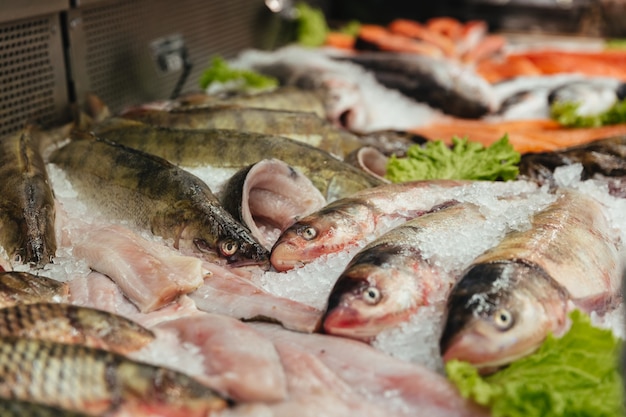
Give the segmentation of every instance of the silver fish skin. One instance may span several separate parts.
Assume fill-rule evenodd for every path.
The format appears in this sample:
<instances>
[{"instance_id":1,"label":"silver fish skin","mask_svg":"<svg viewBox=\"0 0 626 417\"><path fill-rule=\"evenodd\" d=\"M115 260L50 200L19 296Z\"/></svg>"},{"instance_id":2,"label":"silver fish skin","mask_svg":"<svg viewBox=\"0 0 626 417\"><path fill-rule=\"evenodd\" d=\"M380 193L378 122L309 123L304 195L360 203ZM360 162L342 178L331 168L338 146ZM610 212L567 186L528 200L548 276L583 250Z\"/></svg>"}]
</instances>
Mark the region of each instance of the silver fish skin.
<instances>
[{"instance_id":1,"label":"silver fish skin","mask_svg":"<svg viewBox=\"0 0 626 417\"><path fill-rule=\"evenodd\" d=\"M255 264L268 265L268 253L243 225L239 223L222 207L217 198L202 180L161 158L80 132L73 132L72 141L51 155L51 161L66 172L70 181L82 198L96 209L117 220L129 220L137 227L147 230L166 239L174 239L174 244L177 248L191 250L210 258L219 257L236 266Z\"/></svg>"},{"instance_id":2,"label":"silver fish skin","mask_svg":"<svg viewBox=\"0 0 626 417\"><path fill-rule=\"evenodd\" d=\"M26 129L13 135L0 139L0 246L4 248L14 263L31 264L40 269L52 260L56 251L56 240L54 228L55 216L54 196L38 144L30 135L30 131Z\"/></svg>"},{"instance_id":3,"label":"silver fish skin","mask_svg":"<svg viewBox=\"0 0 626 417\"><path fill-rule=\"evenodd\" d=\"M621 274L624 260L623 249L603 212L604 208L594 199L574 190L560 190L555 202L533 216L530 230L510 232L500 243L477 258L462 276L448 298L446 323L440 342L440 347L445 361L456 359L471 362L487 373L535 351L550 332L556 335L562 334L567 328L567 315L572 305L588 313L592 311L603 314L619 300Z\"/></svg>"},{"instance_id":4,"label":"silver fish skin","mask_svg":"<svg viewBox=\"0 0 626 417\"><path fill-rule=\"evenodd\" d=\"M270 261L276 270L283 271L304 265L324 255L339 252L346 248L355 246L366 240L372 240L392 228L391 221L402 219L407 220L423 214L435 206L454 198L455 190L469 182L449 180L437 180L435 181L419 181L396 184L388 184L364 190L349 197L334 201L316 212L304 217L285 230L272 248Z\"/></svg>"},{"instance_id":5,"label":"silver fish skin","mask_svg":"<svg viewBox=\"0 0 626 417\"><path fill-rule=\"evenodd\" d=\"M432 259L425 257L421 247L440 232L446 235L453 230L459 230L468 224L482 224L486 219L477 205L452 202L394 228L369 244L355 255L338 279L330 295L323 326L326 333L369 341L376 337L380 332L408 320L418 309L430 305L436 300L443 299L455 283L455 278L436 265Z\"/></svg>"},{"instance_id":6,"label":"silver fish skin","mask_svg":"<svg viewBox=\"0 0 626 417\"><path fill-rule=\"evenodd\" d=\"M388 87L399 91L405 95L419 102L424 102L450 115L465 118L479 118L495 110L497 105L496 97L490 84L469 67L457 63L449 59L424 56L417 54L402 54L382 52L365 52L357 55L340 58L362 66L372 72L380 83Z\"/></svg>"},{"instance_id":7,"label":"silver fish skin","mask_svg":"<svg viewBox=\"0 0 626 417\"><path fill-rule=\"evenodd\" d=\"M227 406L226 401L212 390L182 373L134 361L110 352L83 346L24 338L2 337L0 341L0 397L33 402L78 412L99 415L121 410L133 413L138 416L150 410L158 410L168 416L179 417L187 416L204 417Z\"/></svg>"}]
</instances>

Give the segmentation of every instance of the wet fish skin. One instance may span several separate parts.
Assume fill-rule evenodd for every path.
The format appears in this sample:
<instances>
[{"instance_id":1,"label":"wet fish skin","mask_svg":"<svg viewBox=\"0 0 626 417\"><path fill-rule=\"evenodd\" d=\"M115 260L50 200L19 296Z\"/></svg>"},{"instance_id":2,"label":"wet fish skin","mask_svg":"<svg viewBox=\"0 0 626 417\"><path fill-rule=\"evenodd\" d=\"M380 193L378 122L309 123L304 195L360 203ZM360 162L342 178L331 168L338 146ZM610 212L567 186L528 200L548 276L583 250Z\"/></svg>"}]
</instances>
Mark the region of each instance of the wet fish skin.
<instances>
[{"instance_id":1,"label":"wet fish skin","mask_svg":"<svg viewBox=\"0 0 626 417\"><path fill-rule=\"evenodd\" d=\"M204 416L226 407L226 401L209 388L200 384L186 375L167 369L136 362L114 353L78 345L72 345L32 339L4 337L0 339L0 397L35 402L64 409L101 415L107 412L122 409L141 415L141 411L158 410L170 416Z\"/></svg>"},{"instance_id":2,"label":"wet fish skin","mask_svg":"<svg viewBox=\"0 0 626 417\"><path fill-rule=\"evenodd\" d=\"M318 211L302 218L284 231L272 248L270 260L276 270L281 271L304 265L326 254L337 253L348 247L355 246L366 239L371 239L387 231L388 222L393 219L410 219L425 213L433 207L450 199L452 189L468 183L463 181L443 180L420 181L397 184L388 184L363 190L348 197L331 202Z\"/></svg>"},{"instance_id":3,"label":"wet fish skin","mask_svg":"<svg viewBox=\"0 0 626 417\"><path fill-rule=\"evenodd\" d=\"M522 155L519 166L521 176L536 181L541 184L553 184L554 180L553 175L554 171L557 167L579 163L583 165L582 181L598 175L609 177L621 177L626 176L626 136L616 136L590 142L586 144L571 147L551 152L529 153Z\"/></svg>"},{"instance_id":4,"label":"wet fish skin","mask_svg":"<svg viewBox=\"0 0 626 417\"><path fill-rule=\"evenodd\" d=\"M19 304L11 307L0 309L0 337L12 336L53 341L61 343L79 344L125 354L142 348L154 340L155 336L151 331L128 319L111 313L90 308L58 303L35 303L31 304Z\"/></svg>"},{"instance_id":5,"label":"wet fish skin","mask_svg":"<svg viewBox=\"0 0 626 417\"><path fill-rule=\"evenodd\" d=\"M319 149L284 137L237 131L216 129L195 131L152 126L130 120L112 119L94 129L97 135L123 145L159 156L177 165L185 167L210 166L221 168L243 168L264 159L273 158L281 160L300 171L311 180L329 202L347 196L361 190L382 184L382 181L346 163Z\"/></svg>"},{"instance_id":6,"label":"wet fish skin","mask_svg":"<svg viewBox=\"0 0 626 417\"><path fill-rule=\"evenodd\" d=\"M564 328L567 319L568 303L568 295L566 290L548 276L542 269L535 265L528 265L522 262L495 262L474 265L463 277L453 291L448 300L447 322L440 341L440 349L443 355L444 361L455 359L467 361L480 367L482 373L489 373L510 362L533 352L541 343L549 331ZM509 284L514 287L514 291L500 288L503 277L507 277ZM468 334L459 338L458 334ZM472 330L466 333L466 329Z\"/></svg>"},{"instance_id":7,"label":"wet fish skin","mask_svg":"<svg viewBox=\"0 0 626 417\"><path fill-rule=\"evenodd\" d=\"M24 130L14 135L5 137L0 140L0 246L4 248L12 260L18 263L32 264L39 269L50 262L56 251L56 240L54 228L55 213L54 196L48 177L38 142L32 139L29 130Z\"/></svg>"},{"instance_id":8,"label":"wet fish skin","mask_svg":"<svg viewBox=\"0 0 626 417\"><path fill-rule=\"evenodd\" d=\"M470 204L460 204L452 200L424 215L408 221L394 228L373 241L358 252L348 264L337 280L330 294L323 326L326 333L368 341L375 337L383 330L399 324L406 320L421 307L431 305L433 293L443 298L455 282L423 256L422 245L435 234L447 231L451 229L458 230L468 223L482 223L485 219L477 206Z\"/></svg>"},{"instance_id":9,"label":"wet fish skin","mask_svg":"<svg viewBox=\"0 0 626 417\"><path fill-rule=\"evenodd\" d=\"M207 92L188 93L179 97L173 102L166 106L161 108L165 109L199 107L225 104L266 109L295 111L312 113L321 118L326 118L326 111L324 103L326 92L322 90L307 90L290 86L280 86L272 90L253 93L230 92L213 94L207 94Z\"/></svg>"},{"instance_id":10,"label":"wet fish skin","mask_svg":"<svg viewBox=\"0 0 626 417\"><path fill-rule=\"evenodd\" d=\"M530 353L538 348L549 332L558 335L565 331L568 311L572 305L586 312L596 311L601 314L616 303L618 297L623 260L618 240L614 235L599 203L579 192L561 190L556 201L534 215L529 230L510 232L498 245L479 256L467 270L450 294L447 305L447 320L440 343L443 360L459 359L468 361L487 372Z\"/></svg>"},{"instance_id":11,"label":"wet fish skin","mask_svg":"<svg viewBox=\"0 0 626 417\"><path fill-rule=\"evenodd\" d=\"M14 400L10 399L0 398L0 417L90 417L87 414L65 410L59 408L23 401Z\"/></svg>"},{"instance_id":12,"label":"wet fish skin","mask_svg":"<svg viewBox=\"0 0 626 417\"><path fill-rule=\"evenodd\" d=\"M414 54L405 55L383 52L365 52L357 55L339 58L359 65L371 71L379 82L389 88L397 89L405 95L417 101L424 102L453 116L468 118L479 118L496 109L496 98L490 84L472 70L461 66L450 60L421 56Z\"/></svg>"},{"instance_id":13,"label":"wet fish skin","mask_svg":"<svg viewBox=\"0 0 626 417\"><path fill-rule=\"evenodd\" d=\"M169 111L149 110L140 110L125 113L122 117L143 122L150 125L188 129L223 129L252 132L285 137L319 148L341 158L364 145L358 137L341 128L334 126L327 121L312 113L289 110L283 110L214 104L210 106L176 108Z\"/></svg>"},{"instance_id":14,"label":"wet fish skin","mask_svg":"<svg viewBox=\"0 0 626 417\"><path fill-rule=\"evenodd\" d=\"M81 196L97 206L101 211L119 220L125 219L134 222L136 226L147 230L166 239L172 238L177 248L198 251L210 257L216 255L236 266L250 264L268 265L268 253L244 226L235 221L224 209L206 184L196 177L161 158L80 132L73 132L72 141L51 155L51 161L62 168Z\"/></svg>"},{"instance_id":15,"label":"wet fish skin","mask_svg":"<svg viewBox=\"0 0 626 417\"><path fill-rule=\"evenodd\" d=\"M69 287L67 283L60 282L43 276L37 276L27 272L10 271L0 272L0 308L4 308L23 303L62 301L68 297L69 293Z\"/></svg>"}]
</instances>

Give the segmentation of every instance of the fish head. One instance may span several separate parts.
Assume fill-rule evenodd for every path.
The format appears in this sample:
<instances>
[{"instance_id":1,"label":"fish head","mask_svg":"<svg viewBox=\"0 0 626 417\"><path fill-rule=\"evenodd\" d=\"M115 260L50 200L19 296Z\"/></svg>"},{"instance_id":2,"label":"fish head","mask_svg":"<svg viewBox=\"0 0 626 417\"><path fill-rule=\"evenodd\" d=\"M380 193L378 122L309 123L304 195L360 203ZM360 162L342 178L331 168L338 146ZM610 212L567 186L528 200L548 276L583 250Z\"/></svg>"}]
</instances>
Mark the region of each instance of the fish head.
<instances>
[{"instance_id":1,"label":"fish head","mask_svg":"<svg viewBox=\"0 0 626 417\"><path fill-rule=\"evenodd\" d=\"M400 267L394 267L384 260L387 254L380 251L361 251L353 260L339 278L330 294L327 309L323 321L323 328L326 333L368 341L375 337L383 330L406 321L413 312L422 304L423 292L413 273Z\"/></svg>"},{"instance_id":2,"label":"fish head","mask_svg":"<svg viewBox=\"0 0 626 417\"><path fill-rule=\"evenodd\" d=\"M269 268L269 252L257 241L251 237L242 235L238 237L227 236L220 238L213 245L209 241L201 238L194 238L193 243L196 249L202 253L208 260L213 261L221 259L225 260L228 264L234 267L240 267L253 265L257 265L266 269Z\"/></svg>"},{"instance_id":3,"label":"fish head","mask_svg":"<svg viewBox=\"0 0 626 417\"><path fill-rule=\"evenodd\" d=\"M200 216L186 223L175 244L181 251L199 254L203 258L211 262L225 261L229 265L234 267L258 265L264 268L269 268L269 251L253 236L249 230L225 213L220 221L216 222L210 219L208 221Z\"/></svg>"},{"instance_id":4,"label":"fish head","mask_svg":"<svg viewBox=\"0 0 626 417\"><path fill-rule=\"evenodd\" d=\"M470 268L452 291L448 299L448 313L443 333L439 344L444 361L455 359L471 363L483 373L489 373L535 351L550 332L559 332L566 325L567 309L567 297L563 289L555 285L547 274L537 266L516 262L498 262L474 265Z\"/></svg>"},{"instance_id":5,"label":"fish head","mask_svg":"<svg viewBox=\"0 0 626 417\"><path fill-rule=\"evenodd\" d=\"M272 248L270 260L273 267L278 271L286 271L311 262L321 256L341 252L346 248L354 245L368 233L372 225L370 213L366 206L350 199L342 199L328 205L320 210L297 221L283 232Z\"/></svg>"}]
</instances>

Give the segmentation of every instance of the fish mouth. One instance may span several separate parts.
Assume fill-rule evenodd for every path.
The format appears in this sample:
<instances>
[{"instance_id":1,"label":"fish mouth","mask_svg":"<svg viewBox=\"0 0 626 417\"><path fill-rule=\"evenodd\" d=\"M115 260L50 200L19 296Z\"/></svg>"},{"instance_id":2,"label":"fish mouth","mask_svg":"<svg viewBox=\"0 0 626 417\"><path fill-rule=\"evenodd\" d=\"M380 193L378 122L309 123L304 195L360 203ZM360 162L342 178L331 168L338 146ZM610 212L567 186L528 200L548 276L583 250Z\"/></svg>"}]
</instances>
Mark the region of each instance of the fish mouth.
<instances>
[{"instance_id":1,"label":"fish mouth","mask_svg":"<svg viewBox=\"0 0 626 417\"><path fill-rule=\"evenodd\" d=\"M450 346L442 356L444 363L453 360L467 361L477 368L480 374L485 375L495 372L507 366L516 360L530 355L538 349L539 344L530 344L526 346L516 346L515 350L512 350L503 356L501 351L492 352L468 349L468 346L473 347L479 347L488 342L487 338L477 333L473 333L469 335L463 335L451 342Z\"/></svg>"},{"instance_id":2,"label":"fish mouth","mask_svg":"<svg viewBox=\"0 0 626 417\"><path fill-rule=\"evenodd\" d=\"M347 307L338 307L327 313L323 318L322 329L324 333L339 336L343 336L364 341L368 341L375 337L377 333L376 329L371 329L363 319L358 310Z\"/></svg>"},{"instance_id":3,"label":"fish mouth","mask_svg":"<svg viewBox=\"0 0 626 417\"><path fill-rule=\"evenodd\" d=\"M270 263L277 271L281 272L304 266L310 258L299 248L299 246L289 241L291 238L283 238L276 242L271 251L270 256Z\"/></svg>"}]
</instances>

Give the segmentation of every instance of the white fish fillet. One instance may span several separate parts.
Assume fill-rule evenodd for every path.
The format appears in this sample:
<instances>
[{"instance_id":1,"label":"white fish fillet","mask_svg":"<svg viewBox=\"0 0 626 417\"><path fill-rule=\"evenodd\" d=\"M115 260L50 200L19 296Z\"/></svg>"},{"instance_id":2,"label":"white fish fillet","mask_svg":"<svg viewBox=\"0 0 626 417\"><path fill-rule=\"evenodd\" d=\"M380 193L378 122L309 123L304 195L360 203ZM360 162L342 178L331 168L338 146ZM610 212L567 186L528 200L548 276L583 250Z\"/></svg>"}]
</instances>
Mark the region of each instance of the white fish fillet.
<instances>
[{"instance_id":1,"label":"white fish fillet","mask_svg":"<svg viewBox=\"0 0 626 417\"><path fill-rule=\"evenodd\" d=\"M237 401L277 401L285 399L287 395L286 378L278 355L272 343L249 326L235 319L221 315L198 312L199 313L165 322L157 328L175 332L182 343L196 345L204 359L204 373L200 379Z\"/></svg>"},{"instance_id":2,"label":"white fish fillet","mask_svg":"<svg viewBox=\"0 0 626 417\"><path fill-rule=\"evenodd\" d=\"M74 246L74 254L77 258L86 260L91 268L108 276L119 285L123 292L143 312L153 311L171 302L182 294L187 294L202 285L203 280L202 261L198 258L182 255L164 245L149 241L120 226L112 225L89 230Z\"/></svg>"},{"instance_id":3,"label":"white fish fillet","mask_svg":"<svg viewBox=\"0 0 626 417\"><path fill-rule=\"evenodd\" d=\"M254 328L273 340L279 352L285 345L314 355L339 376L349 386L357 387L358 391L367 400L373 401L393 413L409 416L423 415L441 417L445 416L456 417L489 416L487 411L474 405L468 400L462 398L456 388L443 376L418 365L405 362L391 357L361 342L333 336L316 334L301 334L284 330L277 326L266 324L254 324Z\"/></svg>"}]
</instances>

